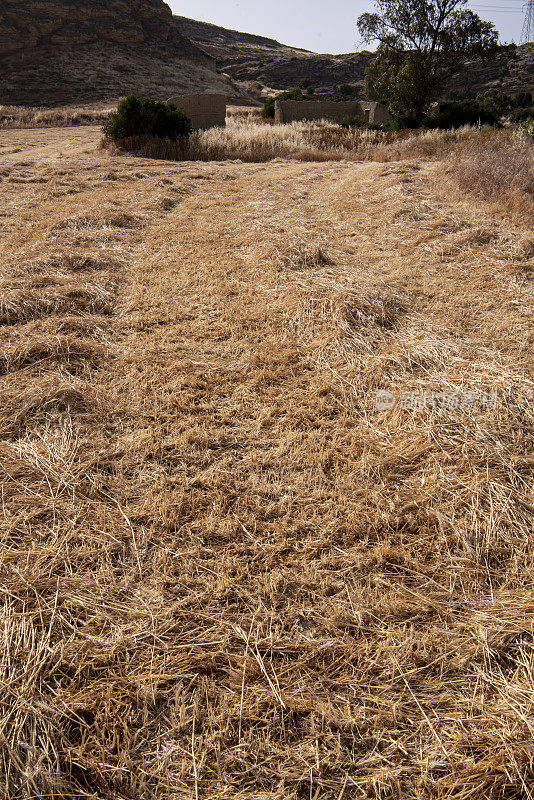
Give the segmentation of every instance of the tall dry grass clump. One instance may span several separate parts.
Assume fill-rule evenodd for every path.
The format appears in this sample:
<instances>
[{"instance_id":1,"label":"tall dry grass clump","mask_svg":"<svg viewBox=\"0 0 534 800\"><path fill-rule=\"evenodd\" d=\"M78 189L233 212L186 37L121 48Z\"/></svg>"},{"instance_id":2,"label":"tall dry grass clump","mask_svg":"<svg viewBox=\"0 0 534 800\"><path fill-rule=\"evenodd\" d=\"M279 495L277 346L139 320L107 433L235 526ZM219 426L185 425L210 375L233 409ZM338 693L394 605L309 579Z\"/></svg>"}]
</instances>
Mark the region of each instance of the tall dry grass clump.
<instances>
[{"instance_id":1,"label":"tall dry grass clump","mask_svg":"<svg viewBox=\"0 0 534 800\"><path fill-rule=\"evenodd\" d=\"M301 161L317 162L328 161L376 161L385 162L417 157L432 159L442 158L464 141L477 136L478 132L468 127L455 131L410 131L395 133L356 128L347 129L325 122L296 122L286 125L256 124L237 116L229 116L226 127L195 132L187 142L178 142L150 137L132 137L114 145L106 145L116 152L121 150L135 153L143 157L160 158L172 160L189 160L210 161L239 160L245 162L266 162L278 158Z\"/></svg>"},{"instance_id":2,"label":"tall dry grass clump","mask_svg":"<svg viewBox=\"0 0 534 800\"><path fill-rule=\"evenodd\" d=\"M235 122L238 121L250 124L254 124L269 125L274 123L271 119L267 119L262 116L262 107L227 106L227 119Z\"/></svg>"},{"instance_id":3,"label":"tall dry grass clump","mask_svg":"<svg viewBox=\"0 0 534 800\"><path fill-rule=\"evenodd\" d=\"M464 192L499 206L503 211L522 216L526 220L534 221L534 138L523 135L516 129L481 131L479 135L468 139L452 151L447 169Z\"/></svg>"}]
</instances>

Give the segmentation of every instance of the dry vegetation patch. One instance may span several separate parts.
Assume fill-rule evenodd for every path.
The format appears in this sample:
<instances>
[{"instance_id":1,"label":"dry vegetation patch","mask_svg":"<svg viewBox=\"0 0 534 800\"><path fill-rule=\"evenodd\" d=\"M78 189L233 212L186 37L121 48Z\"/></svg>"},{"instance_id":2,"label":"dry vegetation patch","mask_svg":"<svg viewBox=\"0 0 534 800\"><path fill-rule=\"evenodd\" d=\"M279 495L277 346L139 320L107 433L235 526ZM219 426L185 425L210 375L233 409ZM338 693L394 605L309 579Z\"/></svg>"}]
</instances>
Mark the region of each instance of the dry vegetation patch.
<instances>
[{"instance_id":1,"label":"dry vegetation patch","mask_svg":"<svg viewBox=\"0 0 534 800\"><path fill-rule=\"evenodd\" d=\"M108 108L96 109L68 107L62 107L55 109L25 107L21 106L0 106L0 129L16 129L50 127L93 126L104 122L112 109Z\"/></svg>"},{"instance_id":2,"label":"dry vegetation patch","mask_svg":"<svg viewBox=\"0 0 534 800\"><path fill-rule=\"evenodd\" d=\"M172 164L73 149L49 169L68 170L66 185L84 177L86 188L70 200L51 198L41 184L15 184L1 212L6 245L0 259L6 313L0 326L0 580L3 596L0 774L9 798L271 798L340 800L344 797L527 800L534 782L532 525L534 506L531 235L467 204L444 200L433 188L439 165L416 159L410 143L410 160L376 163L276 161L269 164ZM109 309L68 304L69 292L95 292L107 286ZM8 141L13 150L33 142L51 160L50 141L30 131ZM108 213L133 216L141 225L107 226ZM398 402L378 409L376 391L389 392ZM25 312L16 310L15 298L32 298ZM162 203L162 191L181 200L177 205ZM441 405L445 393L461 402Z\"/></svg>"},{"instance_id":3,"label":"dry vegetation patch","mask_svg":"<svg viewBox=\"0 0 534 800\"><path fill-rule=\"evenodd\" d=\"M463 191L492 203L494 207L527 223L531 223L534 218L534 139L519 135L517 131L507 130L500 132L484 133L461 146L451 155L449 170L453 178Z\"/></svg>"},{"instance_id":4,"label":"dry vegetation patch","mask_svg":"<svg viewBox=\"0 0 534 800\"><path fill-rule=\"evenodd\" d=\"M395 161L415 157L433 159L441 159L464 143L479 139L479 132L468 127L455 131L406 131L398 133L377 131L358 128L347 129L324 121L312 122L296 122L287 125L263 124L252 118L245 119L238 115L229 115L226 127L195 132L187 143L143 136L126 139L118 143L101 143L112 152L131 152L146 158L177 160L219 161L228 159L254 163L259 163L279 158L313 162L348 160L353 161Z\"/></svg>"},{"instance_id":5,"label":"dry vegetation patch","mask_svg":"<svg viewBox=\"0 0 534 800\"><path fill-rule=\"evenodd\" d=\"M391 133L354 128L346 129L323 122L285 125L261 124L254 109L248 114L229 114L226 128L216 128L195 133L187 143L144 137L133 137L116 145L103 144L113 152L128 151L147 158L210 161L233 160L258 163L280 158L310 162L343 161L363 161L390 162L416 158L421 159L445 161L447 173L461 190L499 205L508 213L519 215L522 222L531 221L533 213L533 142L515 129L475 129L467 127L452 131L430 130Z\"/></svg>"}]
</instances>

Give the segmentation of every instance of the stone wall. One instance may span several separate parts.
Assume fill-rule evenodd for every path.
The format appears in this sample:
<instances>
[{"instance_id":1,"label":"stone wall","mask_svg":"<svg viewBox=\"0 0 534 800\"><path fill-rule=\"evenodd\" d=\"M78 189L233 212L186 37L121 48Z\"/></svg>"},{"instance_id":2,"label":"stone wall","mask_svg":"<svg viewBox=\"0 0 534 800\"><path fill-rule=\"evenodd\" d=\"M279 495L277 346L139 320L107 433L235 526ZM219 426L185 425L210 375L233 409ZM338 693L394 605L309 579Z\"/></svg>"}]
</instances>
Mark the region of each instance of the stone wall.
<instances>
[{"instance_id":1,"label":"stone wall","mask_svg":"<svg viewBox=\"0 0 534 800\"><path fill-rule=\"evenodd\" d=\"M219 94L196 94L184 95L170 98L170 101L180 108L182 108L191 119L195 129L207 129L213 127L224 127L226 123L226 109L227 99L225 95Z\"/></svg>"},{"instance_id":2,"label":"stone wall","mask_svg":"<svg viewBox=\"0 0 534 800\"><path fill-rule=\"evenodd\" d=\"M327 101L297 101L284 100L275 102L275 123L284 124L296 121L315 121L323 119L338 123L347 117L359 117L371 124L385 124L391 120L391 116L385 106L379 103L353 100L341 102Z\"/></svg>"},{"instance_id":3,"label":"stone wall","mask_svg":"<svg viewBox=\"0 0 534 800\"><path fill-rule=\"evenodd\" d=\"M387 107L381 103L373 102L361 101L360 105L362 109L362 115L365 120L371 124L383 125L392 121L392 117Z\"/></svg>"}]
</instances>

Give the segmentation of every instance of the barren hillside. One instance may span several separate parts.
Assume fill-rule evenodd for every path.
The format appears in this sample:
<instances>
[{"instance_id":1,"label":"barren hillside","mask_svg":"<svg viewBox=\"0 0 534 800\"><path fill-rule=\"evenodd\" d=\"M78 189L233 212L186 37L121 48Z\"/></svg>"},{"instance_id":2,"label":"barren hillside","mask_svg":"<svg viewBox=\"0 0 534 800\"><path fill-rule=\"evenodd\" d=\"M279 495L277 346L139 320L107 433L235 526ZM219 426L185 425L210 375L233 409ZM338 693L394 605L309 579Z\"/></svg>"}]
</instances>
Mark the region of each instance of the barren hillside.
<instances>
[{"instance_id":1,"label":"barren hillside","mask_svg":"<svg viewBox=\"0 0 534 800\"><path fill-rule=\"evenodd\" d=\"M27 105L57 105L114 99L130 92L141 92L163 99L183 91L220 91L234 97L239 93L229 80L215 73L215 62L207 53L180 33L174 23L170 9L162 0L135 0L128 4L115 0L108 2L101 0L9 0L0 6L0 104Z\"/></svg>"}]
</instances>

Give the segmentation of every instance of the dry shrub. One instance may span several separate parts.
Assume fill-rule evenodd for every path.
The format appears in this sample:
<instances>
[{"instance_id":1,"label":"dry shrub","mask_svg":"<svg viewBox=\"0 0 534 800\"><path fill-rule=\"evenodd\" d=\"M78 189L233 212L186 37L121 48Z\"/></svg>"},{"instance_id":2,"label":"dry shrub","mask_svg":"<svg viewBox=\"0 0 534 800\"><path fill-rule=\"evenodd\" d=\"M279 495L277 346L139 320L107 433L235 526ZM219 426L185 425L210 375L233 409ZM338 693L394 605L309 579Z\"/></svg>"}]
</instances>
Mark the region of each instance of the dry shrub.
<instances>
[{"instance_id":1,"label":"dry shrub","mask_svg":"<svg viewBox=\"0 0 534 800\"><path fill-rule=\"evenodd\" d=\"M385 132L354 128L347 129L337 125L312 123L304 131L309 144L321 151L346 154L345 157L354 160L386 162L415 158L424 158L428 159L441 158L463 141L473 135L473 129L467 127L454 131L428 130Z\"/></svg>"},{"instance_id":2,"label":"dry shrub","mask_svg":"<svg viewBox=\"0 0 534 800\"><path fill-rule=\"evenodd\" d=\"M34 376L30 385L23 389L13 387L8 383L0 392L0 403L4 412L2 422L0 426L0 435L6 439L23 436L27 428L32 428L40 423L45 424L50 418L54 419L63 414L85 414L91 412L96 406L95 398L89 387L79 381L69 383L64 380L59 382L48 377L38 378Z\"/></svg>"},{"instance_id":3,"label":"dry shrub","mask_svg":"<svg viewBox=\"0 0 534 800\"><path fill-rule=\"evenodd\" d=\"M44 261L32 266L35 271L57 270L63 272L69 272L73 273L84 272L95 272L102 271L113 272L118 271L124 268L124 263L112 256L92 255L83 253L79 254L69 252L65 252L49 257ZM123 227L136 227L130 223L130 224ZM128 215L128 220L132 215Z\"/></svg>"},{"instance_id":4,"label":"dry shrub","mask_svg":"<svg viewBox=\"0 0 534 800\"><path fill-rule=\"evenodd\" d=\"M402 314L406 312L406 307L400 297L388 292L369 292L365 294L353 291L345 291L335 299L343 318L352 331L359 329L364 325L372 324L381 328L390 329L395 327Z\"/></svg>"},{"instance_id":5,"label":"dry shrub","mask_svg":"<svg viewBox=\"0 0 534 800\"><path fill-rule=\"evenodd\" d=\"M514 245L513 253L515 258L519 260L531 260L534 256L534 234L525 234L520 237Z\"/></svg>"},{"instance_id":6,"label":"dry shrub","mask_svg":"<svg viewBox=\"0 0 534 800\"><path fill-rule=\"evenodd\" d=\"M131 152L142 158L146 158L172 160L176 161L187 160L191 157L189 147L186 141L147 136L143 136L129 137L116 142L112 142L102 139L100 146L108 150L113 154L121 152Z\"/></svg>"},{"instance_id":7,"label":"dry shrub","mask_svg":"<svg viewBox=\"0 0 534 800\"><path fill-rule=\"evenodd\" d=\"M129 229L141 227L143 222L139 217L133 214L120 211L100 214L84 214L72 216L53 225L52 231L60 231L64 230L77 231L85 228L104 227L112 227Z\"/></svg>"},{"instance_id":8,"label":"dry shrub","mask_svg":"<svg viewBox=\"0 0 534 800\"><path fill-rule=\"evenodd\" d=\"M262 107L229 106L227 106L227 120L233 122L241 122L249 124L254 124L267 125L272 124L273 121L262 116Z\"/></svg>"},{"instance_id":9,"label":"dry shrub","mask_svg":"<svg viewBox=\"0 0 534 800\"><path fill-rule=\"evenodd\" d=\"M181 201L175 197L161 197L155 205L156 210L166 212L173 210L179 203Z\"/></svg>"},{"instance_id":10,"label":"dry shrub","mask_svg":"<svg viewBox=\"0 0 534 800\"><path fill-rule=\"evenodd\" d=\"M282 269L299 270L315 269L334 264L325 251L324 247L319 243L311 245L305 240L293 236L283 247L274 249L271 255L272 260Z\"/></svg>"}]
</instances>

